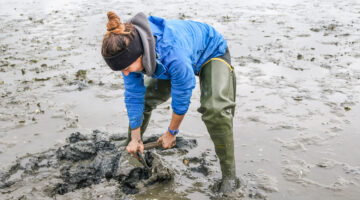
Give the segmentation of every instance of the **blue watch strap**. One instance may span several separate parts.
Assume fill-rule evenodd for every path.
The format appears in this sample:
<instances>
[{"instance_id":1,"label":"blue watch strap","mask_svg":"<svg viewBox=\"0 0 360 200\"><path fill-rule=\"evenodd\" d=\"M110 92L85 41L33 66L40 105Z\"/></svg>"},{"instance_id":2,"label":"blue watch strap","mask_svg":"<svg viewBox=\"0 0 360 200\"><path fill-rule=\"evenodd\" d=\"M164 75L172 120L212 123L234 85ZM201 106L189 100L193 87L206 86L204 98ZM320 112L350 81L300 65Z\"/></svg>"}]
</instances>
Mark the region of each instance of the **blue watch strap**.
<instances>
[{"instance_id":1,"label":"blue watch strap","mask_svg":"<svg viewBox=\"0 0 360 200\"><path fill-rule=\"evenodd\" d=\"M177 130L171 130L168 126L168 131L173 135L177 135L179 132L178 128Z\"/></svg>"}]
</instances>

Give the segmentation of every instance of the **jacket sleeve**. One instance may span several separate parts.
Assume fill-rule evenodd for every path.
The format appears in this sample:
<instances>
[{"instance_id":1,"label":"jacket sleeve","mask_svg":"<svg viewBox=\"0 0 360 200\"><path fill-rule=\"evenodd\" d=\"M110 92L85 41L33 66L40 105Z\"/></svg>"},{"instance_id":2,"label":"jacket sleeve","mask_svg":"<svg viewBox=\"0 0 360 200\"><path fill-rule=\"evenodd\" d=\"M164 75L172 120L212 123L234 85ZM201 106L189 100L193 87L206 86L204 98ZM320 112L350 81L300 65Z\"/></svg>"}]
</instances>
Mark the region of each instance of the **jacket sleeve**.
<instances>
[{"instance_id":1,"label":"jacket sleeve","mask_svg":"<svg viewBox=\"0 0 360 200\"><path fill-rule=\"evenodd\" d=\"M130 126L132 130L137 128L141 126L143 118L144 106L145 87L144 84L144 76L142 73L138 73L130 72L128 76L123 75L125 88L125 102L127 110Z\"/></svg>"},{"instance_id":2,"label":"jacket sleeve","mask_svg":"<svg viewBox=\"0 0 360 200\"><path fill-rule=\"evenodd\" d=\"M191 63L190 57L183 55L181 50L177 51L171 51L167 56L166 62L168 63L170 78L171 76L171 93L172 101L171 105L174 112L179 115L184 115L187 111L189 107L190 103L190 99L192 95L192 91L195 87L196 80L193 69Z\"/></svg>"}]
</instances>

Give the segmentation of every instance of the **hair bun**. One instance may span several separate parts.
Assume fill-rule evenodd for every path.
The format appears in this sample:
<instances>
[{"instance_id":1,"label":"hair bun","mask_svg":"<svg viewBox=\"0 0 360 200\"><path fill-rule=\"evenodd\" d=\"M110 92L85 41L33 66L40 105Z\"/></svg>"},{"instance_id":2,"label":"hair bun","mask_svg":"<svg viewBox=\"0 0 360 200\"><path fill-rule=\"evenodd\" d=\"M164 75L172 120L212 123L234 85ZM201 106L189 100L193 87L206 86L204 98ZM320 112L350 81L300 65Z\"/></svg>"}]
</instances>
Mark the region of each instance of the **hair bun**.
<instances>
[{"instance_id":1,"label":"hair bun","mask_svg":"<svg viewBox=\"0 0 360 200\"><path fill-rule=\"evenodd\" d=\"M123 26L122 25L120 21L120 19L114 12L110 11L107 14L108 18L109 22L108 20L107 27L107 31L112 31L119 28L122 29Z\"/></svg>"}]
</instances>

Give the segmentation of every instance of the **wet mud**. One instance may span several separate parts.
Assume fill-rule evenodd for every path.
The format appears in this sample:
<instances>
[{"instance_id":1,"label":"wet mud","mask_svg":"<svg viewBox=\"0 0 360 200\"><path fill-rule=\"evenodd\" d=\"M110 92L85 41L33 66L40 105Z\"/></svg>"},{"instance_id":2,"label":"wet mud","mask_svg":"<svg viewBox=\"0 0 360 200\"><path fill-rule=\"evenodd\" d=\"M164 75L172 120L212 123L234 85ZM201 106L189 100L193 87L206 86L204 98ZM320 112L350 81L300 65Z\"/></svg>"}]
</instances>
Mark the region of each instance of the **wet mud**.
<instances>
[{"instance_id":1,"label":"wet mud","mask_svg":"<svg viewBox=\"0 0 360 200\"><path fill-rule=\"evenodd\" d=\"M277 191L266 183L261 188L258 184L260 180L254 175L245 175L237 185L237 190L229 194L217 193L221 179L214 181L214 162L218 162L216 157L210 156L208 151L204 153L199 157L189 157L188 154L197 150L197 141L193 139L186 139L182 137L177 137L176 144L172 149L165 150L160 148L146 151L144 157L149 169L141 165L136 159L125 152L125 137L117 135L112 135L96 130L87 136L78 132L70 134L65 145L57 149L25 156L16 160L15 164L8 169L0 172L0 187L2 196L6 199L19 199L46 198L66 199L73 194L90 187L95 195L98 191L94 186L106 184L113 184L114 186L107 197L118 199L129 198L138 193L145 193L149 187L158 187L174 181L178 177L182 176L191 181L196 181L195 185L202 186L206 181L210 181L208 194L210 199L234 199L245 196L258 199L266 199L266 192ZM166 162L162 157L172 155L183 159L177 159L177 163ZM144 140L145 143L154 141L158 138L154 136ZM247 181L256 181L255 186L245 182ZM183 169L177 169L176 165L183 165Z\"/></svg>"},{"instance_id":2,"label":"wet mud","mask_svg":"<svg viewBox=\"0 0 360 200\"><path fill-rule=\"evenodd\" d=\"M45 197L53 197L75 191L105 181L115 180L118 184L119 191L123 192L124 195L135 194L147 187L156 184L164 183L173 179L174 175L174 170L164 165L159 156L149 151L146 152L144 158L150 169L143 167L136 167L126 163L137 162L133 157L127 155L122 159L122 155L126 154L124 147L125 137L110 136L95 129L91 135L86 136L78 132L73 133L67 139L68 143L56 150L51 150L33 155L29 155L19 159L8 170L0 172L0 185L1 193L5 194L14 190L23 190L22 186L26 185L26 180L30 179L36 182L42 182L45 175L47 180L59 180L48 184L43 185L39 192ZM196 140L189 140L179 137L175 151L179 151L183 152L196 146ZM23 198L31 198L25 194L21 194ZM151 142L155 137L147 139Z\"/></svg>"}]
</instances>

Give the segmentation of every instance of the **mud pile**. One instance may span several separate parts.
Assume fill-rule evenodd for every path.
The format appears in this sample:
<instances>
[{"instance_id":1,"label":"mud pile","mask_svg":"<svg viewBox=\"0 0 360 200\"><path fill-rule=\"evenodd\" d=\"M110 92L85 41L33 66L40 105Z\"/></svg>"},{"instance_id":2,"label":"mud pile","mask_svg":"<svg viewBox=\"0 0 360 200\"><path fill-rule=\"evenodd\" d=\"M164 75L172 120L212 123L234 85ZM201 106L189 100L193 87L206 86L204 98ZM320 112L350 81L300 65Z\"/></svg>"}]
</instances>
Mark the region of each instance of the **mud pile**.
<instances>
[{"instance_id":1,"label":"mud pile","mask_svg":"<svg viewBox=\"0 0 360 200\"><path fill-rule=\"evenodd\" d=\"M33 186L32 190L36 189L37 193L43 194L36 196L51 197L57 195L61 195L104 182L114 181L118 187L119 193L124 193L117 195L135 194L146 187L171 180L174 176L174 171L166 165L155 151L147 151L145 154L145 160L152 170L149 170L145 168L125 151L125 137L118 135L109 135L95 129L91 135L87 136L77 132L72 134L67 140L67 144L55 150L51 150L33 155L28 155L19 159L6 171L0 173L0 188L3 194L12 193L12 198L15 190L21 192L23 197L31 198L33 194L26 195L28 189L25 189L30 181ZM188 140L178 137L175 151L182 152L187 152L186 148L192 148L196 146L196 140ZM156 140L156 136L144 141L147 142Z\"/></svg>"},{"instance_id":2,"label":"mud pile","mask_svg":"<svg viewBox=\"0 0 360 200\"><path fill-rule=\"evenodd\" d=\"M219 186L221 174L218 165L218 159L210 149L203 152L198 152L196 140L177 137L175 148L164 150L159 148L145 151L144 158L150 169L145 168L142 164L125 151L125 145L126 137L116 134L110 135L95 129L90 135L84 135L78 132L72 134L67 139L66 144L57 149L50 150L36 154L30 154L18 159L9 169L0 173L0 199L100 199L104 198L111 199L119 199L146 198L151 197L152 191L157 191L156 187L166 191L166 187L189 187L189 184L195 190L201 191L211 199L237 199L243 197L259 199L267 199L267 194L278 191L276 183L271 177L248 173L241 176L240 188L233 192L228 194L217 193L215 188ZM144 140L144 143L156 141L157 136L153 136ZM182 193L174 193L173 197L185 198ZM154 197L162 197L158 194Z\"/></svg>"},{"instance_id":3,"label":"mud pile","mask_svg":"<svg viewBox=\"0 0 360 200\"><path fill-rule=\"evenodd\" d=\"M103 178L110 179L117 176L116 172L119 166L119 161L122 153L117 148L114 143L112 143L98 131L94 131L92 137L88 141L85 136L84 136L79 133L72 134L69 138L70 143L60 148L56 152L57 160L63 163L60 168L61 179L65 182L58 184L53 191L58 194L63 194L81 188L90 186L90 185L99 183Z\"/></svg>"}]
</instances>

